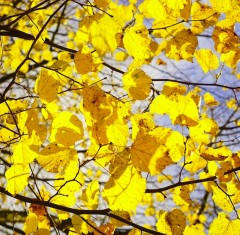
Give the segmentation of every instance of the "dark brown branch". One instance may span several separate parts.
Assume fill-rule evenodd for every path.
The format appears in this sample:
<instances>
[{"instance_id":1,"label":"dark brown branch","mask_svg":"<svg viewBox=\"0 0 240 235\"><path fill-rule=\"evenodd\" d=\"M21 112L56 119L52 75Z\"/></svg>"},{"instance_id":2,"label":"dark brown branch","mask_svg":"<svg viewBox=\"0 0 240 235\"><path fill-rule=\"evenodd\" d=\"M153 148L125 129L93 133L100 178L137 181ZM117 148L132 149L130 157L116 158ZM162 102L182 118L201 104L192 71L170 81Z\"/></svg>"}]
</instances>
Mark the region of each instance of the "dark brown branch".
<instances>
[{"instance_id":1,"label":"dark brown branch","mask_svg":"<svg viewBox=\"0 0 240 235\"><path fill-rule=\"evenodd\" d=\"M145 193L156 193L160 192L160 193L171 189L174 188L181 186L187 185L200 183L204 182L213 181L217 179L217 176L212 176L203 179L191 180L183 182L178 182L174 184L165 187L154 189L146 189ZM234 168L225 172L224 175L226 175L237 171L240 170L240 166L235 168Z\"/></svg>"},{"instance_id":2,"label":"dark brown branch","mask_svg":"<svg viewBox=\"0 0 240 235\"><path fill-rule=\"evenodd\" d=\"M212 86L224 88L229 89L233 91L239 89L240 89L240 86L237 86L233 87L220 84L214 83L199 83L184 81L173 79L152 79L152 81L168 81L175 82L187 85L190 86L188 85L201 86Z\"/></svg>"},{"instance_id":3,"label":"dark brown branch","mask_svg":"<svg viewBox=\"0 0 240 235\"><path fill-rule=\"evenodd\" d=\"M150 234L157 235L163 235L165 234L149 229L148 229L130 221L126 220L121 217L114 214L112 214L110 209L94 210L83 210L71 208L60 205L46 201L43 201L23 196L19 194L13 195L6 190L2 187L0 185L0 193L2 193L6 195L14 198L26 203L29 203L43 206L60 210L71 213L77 215L82 215L86 214L91 215L101 215L110 217L122 222L128 225Z\"/></svg>"},{"instance_id":4,"label":"dark brown branch","mask_svg":"<svg viewBox=\"0 0 240 235\"><path fill-rule=\"evenodd\" d=\"M78 51L71 49L70 49L66 47L61 46L57 44L56 44L48 39L47 37L44 42L44 43L53 47L55 47L64 51L67 51L73 54L74 54ZM107 67L116 72L121 73L119 74L124 74L125 72L114 67L104 62L102 64Z\"/></svg>"}]
</instances>

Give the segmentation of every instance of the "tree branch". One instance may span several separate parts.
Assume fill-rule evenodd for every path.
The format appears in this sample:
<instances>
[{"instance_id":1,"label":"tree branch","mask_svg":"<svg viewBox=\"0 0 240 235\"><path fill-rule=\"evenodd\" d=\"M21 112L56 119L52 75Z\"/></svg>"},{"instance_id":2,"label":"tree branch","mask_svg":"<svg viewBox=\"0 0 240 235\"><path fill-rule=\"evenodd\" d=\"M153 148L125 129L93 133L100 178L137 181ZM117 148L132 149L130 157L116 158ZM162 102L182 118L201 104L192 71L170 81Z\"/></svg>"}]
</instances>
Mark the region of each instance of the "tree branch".
<instances>
[{"instance_id":1,"label":"tree branch","mask_svg":"<svg viewBox=\"0 0 240 235\"><path fill-rule=\"evenodd\" d=\"M27 197L24 196L19 194L13 195L11 194L4 188L0 186L0 193L2 193L6 195L19 200L23 202L39 205L60 210L71 213L77 215L82 215L86 214L91 215L101 215L110 217L122 222L128 225L138 229L144 232L155 235L163 235L165 234L149 229L148 229L137 224L122 218L122 217L116 215L112 213L110 209L94 210L82 210L78 209L70 208L60 205L46 201L43 201Z\"/></svg>"}]
</instances>

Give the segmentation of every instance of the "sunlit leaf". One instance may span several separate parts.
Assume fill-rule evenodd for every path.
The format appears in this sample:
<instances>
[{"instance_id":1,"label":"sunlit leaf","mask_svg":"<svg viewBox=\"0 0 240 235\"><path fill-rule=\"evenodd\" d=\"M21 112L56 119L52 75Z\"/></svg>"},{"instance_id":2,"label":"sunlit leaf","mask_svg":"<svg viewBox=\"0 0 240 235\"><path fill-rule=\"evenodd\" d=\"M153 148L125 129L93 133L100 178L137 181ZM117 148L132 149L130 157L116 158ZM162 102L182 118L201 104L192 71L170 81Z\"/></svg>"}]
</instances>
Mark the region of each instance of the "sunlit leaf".
<instances>
[{"instance_id":1,"label":"sunlit leaf","mask_svg":"<svg viewBox=\"0 0 240 235\"><path fill-rule=\"evenodd\" d=\"M39 96L42 101L42 102L49 103L55 100L57 96L59 85L59 81L53 76L53 72L46 69L42 69L40 75L37 79L35 85L35 91Z\"/></svg>"},{"instance_id":2,"label":"sunlit leaf","mask_svg":"<svg viewBox=\"0 0 240 235\"><path fill-rule=\"evenodd\" d=\"M7 188L6 186L7 191L13 195L15 195L21 192L25 187L28 183L28 179L30 174L30 169L28 165L29 164L14 164L7 170L5 174L7 181Z\"/></svg>"},{"instance_id":3,"label":"sunlit leaf","mask_svg":"<svg viewBox=\"0 0 240 235\"><path fill-rule=\"evenodd\" d=\"M142 100L146 99L149 95L150 91L150 86L152 82L151 78L142 70L138 69L134 70L133 70L125 74L124 75L122 79L123 79L123 86L124 88L128 93L129 98L137 99L138 100Z\"/></svg>"},{"instance_id":4,"label":"sunlit leaf","mask_svg":"<svg viewBox=\"0 0 240 235\"><path fill-rule=\"evenodd\" d=\"M53 120L51 128L51 133L50 138L51 142L55 141L65 146L69 146L74 145L76 141L80 140L83 136L83 130L82 123L76 115L74 115L70 112L65 111L60 113L53 119Z\"/></svg>"},{"instance_id":5,"label":"sunlit leaf","mask_svg":"<svg viewBox=\"0 0 240 235\"><path fill-rule=\"evenodd\" d=\"M208 5L204 4L200 2L193 2L191 8L191 15L193 20L192 22L192 26L191 30L194 34L198 34L201 33L210 26L211 26L217 23L220 14L216 13L216 12L213 8Z\"/></svg>"},{"instance_id":6,"label":"sunlit leaf","mask_svg":"<svg viewBox=\"0 0 240 235\"><path fill-rule=\"evenodd\" d=\"M198 41L196 36L192 33L190 29L183 29L174 34L171 39L167 40L167 43L165 51L166 51L166 54L169 58L177 60L186 59L184 60L192 61L193 59L193 55L198 44Z\"/></svg>"},{"instance_id":7,"label":"sunlit leaf","mask_svg":"<svg viewBox=\"0 0 240 235\"><path fill-rule=\"evenodd\" d=\"M177 93L174 93L169 96L162 94L156 97L153 101L150 106L150 111L151 113L164 114L168 114L173 124L175 125L177 124L189 126L196 126L198 123L198 110L197 106L195 102L192 98L190 92L188 95L184 96Z\"/></svg>"},{"instance_id":8,"label":"sunlit leaf","mask_svg":"<svg viewBox=\"0 0 240 235\"><path fill-rule=\"evenodd\" d=\"M222 235L226 234L231 235L239 235L240 233L239 229L240 223L239 219L231 220L228 219L226 215L222 212L221 212L217 215L219 216L215 219L214 220L210 226L209 235Z\"/></svg>"},{"instance_id":9,"label":"sunlit leaf","mask_svg":"<svg viewBox=\"0 0 240 235\"><path fill-rule=\"evenodd\" d=\"M210 70L214 70L218 68L219 64L219 61L217 57L211 50L207 49L199 49L201 50L197 50L194 55L197 61L201 67L204 72L205 73L206 73Z\"/></svg>"},{"instance_id":10,"label":"sunlit leaf","mask_svg":"<svg viewBox=\"0 0 240 235\"><path fill-rule=\"evenodd\" d=\"M38 155L31 146L28 145L29 140L24 140L26 141L20 141L14 148L14 152L12 156L13 162L14 164L18 163L27 164L32 162Z\"/></svg>"},{"instance_id":11,"label":"sunlit leaf","mask_svg":"<svg viewBox=\"0 0 240 235\"><path fill-rule=\"evenodd\" d=\"M142 133L146 133L154 129L155 125L154 120L153 122L152 115L150 113L146 112L147 113L141 113L132 115L131 119L132 125L132 138L134 141L136 137L138 132L141 131Z\"/></svg>"},{"instance_id":12,"label":"sunlit leaf","mask_svg":"<svg viewBox=\"0 0 240 235\"><path fill-rule=\"evenodd\" d=\"M164 168L172 163L172 161L168 154L168 148L165 146L167 138L170 136L171 130L167 128L159 127L151 132L145 134L140 132L138 133L136 138L131 148L131 158L134 166L141 171L150 172L152 175L157 174L163 170Z\"/></svg>"},{"instance_id":13,"label":"sunlit leaf","mask_svg":"<svg viewBox=\"0 0 240 235\"><path fill-rule=\"evenodd\" d=\"M94 55L95 56L88 47L83 47L82 51L78 51L78 52L74 54L74 61L76 69L80 74L85 74L89 72L93 72L97 71L98 67L99 67L100 63L97 63L96 59L94 59Z\"/></svg>"},{"instance_id":14,"label":"sunlit leaf","mask_svg":"<svg viewBox=\"0 0 240 235\"><path fill-rule=\"evenodd\" d=\"M216 205L220 207L223 210L227 212L229 212L233 211L234 208L233 207L230 200L228 194L227 196L227 192L220 188L216 185L212 185L213 195L212 197Z\"/></svg>"},{"instance_id":15,"label":"sunlit leaf","mask_svg":"<svg viewBox=\"0 0 240 235\"><path fill-rule=\"evenodd\" d=\"M194 234L199 235L205 235L204 228L203 224L199 223L195 225L190 225L186 226L185 230L184 231L183 235L190 235Z\"/></svg>"},{"instance_id":16,"label":"sunlit leaf","mask_svg":"<svg viewBox=\"0 0 240 235\"><path fill-rule=\"evenodd\" d=\"M201 157L209 161L215 161L213 160L222 161L226 159L226 158L231 157L232 153L231 153L230 149L224 146L223 147L215 148L213 148L209 147L204 149L203 147L201 150Z\"/></svg>"},{"instance_id":17,"label":"sunlit leaf","mask_svg":"<svg viewBox=\"0 0 240 235\"><path fill-rule=\"evenodd\" d=\"M138 60L142 60L147 59L150 57L151 57L151 52L149 49L151 40L149 37L148 30L142 25L136 25L132 27L127 29L123 38L123 41L125 49L127 50L128 54Z\"/></svg>"},{"instance_id":18,"label":"sunlit leaf","mask_svg":"<svg viewBox=\"0 0 240 235\"><path fill-rule=\"evenodd\" d=\"M98 181L95 180L88 184L87 189L84 190L81 198L82 198L84 204L88 209L92 209L93 210L97 209L98 205L99 190L99 185Z\"/></svg>"},{"instance_id":19,"label":"sunlit leaf","mask_svg":"<svg viewBox=\"0 0 240 235\"><path fill-rule=\"evenodd\" d=\"M24 230L26 234L32 234L32 233L37 231L38 222L38 218L36 214L31 212L30 212L27 217L24 225Z\"/></svg>"},{"instance_id":20,"label":"sunlit leaf","mask_svg":"<svg viewBox=\"0 0 240 235\"><path fill-rule=\"evenodd\" d=\"M107 201L110 209L115 211L118 210L123 211L136 212L136 208L140 202L144 194L146 187L146 181L141 176L137 170L130 164L126 165L128 166L123 165L123 166L119 165L115 172L111 176L108 182L106 183L102 194L104 199Z\"/></svg>"},{"instance_id":21,"label":"sunlit leaf","mask_svg":"<svg viewBox=\"0 0 240 235\"><path fill-rule=\"evenodd\" d=\"M50 172L60 172L64 171L70 160L77 161L77 154L76 150L69 148L60 146L56 143L51 143L41 150L37 159L40 165Z\"/></svg>"},{"instance_id":22,"label":"sunlit leaf","mask_svg":"<svg viewBox=\"0 0 240 235\"><path fill-rule=\"evenodd\" d=\"M191 203L190 195L191 189L192 188L187 185L183 185L185 186L176 187L174 191L173 200L176 204L180 206L183 211L188 211L189 206Z\"/></svg>"},{"instance_id":23,"label":"sunlit leaf","mask_svg":"<svg viewBox=\"0 0 240 235\"><path fill-rule=\"evenodd\" d=\"M177 209L175 209L169 212L164 212L161 216L156 225L158 231L167 235L173 235L171 234L177 235L181 235L183 232L185 228L186 224L186 218L184 214L181 210Z\"/></svg>"}]
</instances>

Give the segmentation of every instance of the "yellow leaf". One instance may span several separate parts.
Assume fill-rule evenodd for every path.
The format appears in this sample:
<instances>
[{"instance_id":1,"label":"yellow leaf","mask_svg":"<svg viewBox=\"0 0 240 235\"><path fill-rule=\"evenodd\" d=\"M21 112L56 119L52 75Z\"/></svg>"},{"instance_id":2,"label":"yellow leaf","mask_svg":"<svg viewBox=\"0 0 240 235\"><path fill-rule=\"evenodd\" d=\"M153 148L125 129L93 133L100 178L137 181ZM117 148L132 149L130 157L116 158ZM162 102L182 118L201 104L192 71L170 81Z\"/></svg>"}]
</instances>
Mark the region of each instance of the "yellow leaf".
<instances>
[{"instance_id":1,"label":"yellow leaf","mask_svg":"<svg viewBox=\"0 0 240 235\"><path fill-rule=\"evenodd\" d=\"M26 234L27 235L37 231L38 221L38 216L34 213L30 212L27 217L24 225L24 230Z\"/></svg>"},{"instance_id":2,"label":"yellow leaf","mask_svg":"<svg viewBox=\"0 0 240 235\"><path fill-rule=\"evenodd\" d=\"M211 4L213 8L214 9L219 12L222 13L222 12L226 12L234 10L233 5L234 7L234 2L236 5L237 1L238 0L210 0Z\"/></svg>"},{"instance_id":3,"label":"yellow leaf","mask_svg":"<svg viewBox=\"0 0 240 235\"><path fill-rule=\"evenodd\" d=\"M83 101L80 108L85 117L88 128L93 150L90 152L96 152L100 145L104 145L112 143L120 148L124 148L127 142L128 138L128 130L127 121L130 114L130 108L128 104L120 101L108 94L107 94L96 85L90 86L89 87L86 83L83 89Z\"/></svg>"},{"instance_id":4,"label":"yellow leaf","mask_svg":"<svg viewBox=\"0 0 240 235\"><path fill-rule=\"evenodd\" d=\"M58 142L58 144L61 144L65 146L69 146L74 145L76 141L81 140L83 136L83 128L82 123L78 118L77 116L72 114L73 113L66 111L64 111L60 113L53 119L51 129L50 141L53 142Z\"/></svg>"},{"instance_id":5,"label":"yellow leaf","mask_svg":"<svg viewBox=\"0 0 240 235\"><path fill-rule=\"evenodd\" d=\"M96 5L100 8L104 8L103 9L107 7L110 1L111 0L94 0L94 5Z\"/></svg>"},{"instance_id":6,"label":"yellow leaf","mask_svg":"<svg viewBox=\"0 0 240 235\"><path fill-rule=\"evenodd\" d=\"M81 199L82 199L84 204L87 208L92 210L96 210L98 206L99 194L99 184L97 180L94 180L88 184L87 189L83 190L83 191Z\"/></svg>"},{"instance_id":7,"label":"yellow leaf","mask_svg":"<svg viewBox=\"0 0 240 235\"><path fill-rule=\"evenodd\" d=\"M151 113L164 114L168 114L171 120L174 125L178 124L183 125L190 126L196 126L198 123L198 110L197 106L190 93L188 95L184 96L177 93L175 93L168 97L163 94L162 94L156 97L153 101L150 106L150 111Z\"/></svg>"},{"instance_id":8,"label":"yellow leaf","mask_svg":"<svg viewBox=\"0 0 240 235\"><path fill-rule=\"evenodd\" d=\"M85 38L85 39L82 43L84 46L84 42L87 43L91 42L93 46L101 56L108 52L114 52L114 51L117 47L117 43L115 35L121 29L121 25L117 23L117 17L111 17L107 14L103 13L104 14L97 13L96 14L89 16L84 17L81 21L79 27L80 32L84 35L88 35L89 38ZM81 38L80 35L79 38Z\"/></svg>"},{"instance_id":9,"label":"yellow leaf","mask_svg":"<svg viewBox=\"0 0 240 235\"><path fill-rule=\"evenodd\" d=\"M119 165L108 181L105 185L104 189L102 194L104 199L108 202L109 208L114 211L118 210L121 211L136 212L136 208L141 201L145 191L146 187L146 181L141 176L139 172L130 164L124 165Z\"/></svg>"},{"instance_id":10,"label":"yellow leaf","mask_svg":"<svg viewBox=\"0 0 240 235\"><path fill-rule=\"evenodd\" d=\"M139 10L144 16L148 18L152 18L156 20L157 21L164 21L167 17L168 15L166 10L161 2L162 1L154 0L144 0L146 1L142 1L138 8Z\"/></svg>"},{"instance_id":11,"label":"yellow leaf","mask_svg":"<svg viewBox=\"0 0 240 235\"><path fill-rule=\"evenodd\" d=\"M100 234L98 231L94 232L94 235L96 234L97 235L103 235L101 234L108 235L113 235L115 230L115 226L113 224L109 223L102 225L97 228L102 232Z\"/></svg>"},{"instance_id":12,"label":"yellow leaf","mask_svg":"<svg viewBox=\"0 0 240 235\"><path fill-rule=\"evenodd\" d=\"M42 167L47 171L56 173L57 172L63 172L68 164L70 163L70 160L77 161L77 154L76 150L69 148L60 146L56 143L51 143L41 150L37 159L37 160Z\"/></svg>"},{"instance_id":13,"label":"yellow leaf","mask_svg":"<svg viewBox=\"0 0 240 235\"><path fill-rule=\"evenodd\" d=\"M187 185L183 185L185 186L176 187L174 191L173 200L176 204L180 206L183 211L187 211L189 210L189 206L192 202L190 198L190 194L191 190L189 186Z\"/></svg>"},{"instance_id":14,"label":"yellow leaf","mask_svg":"<svg viewBox=\"0 0 240 235\"><path fill-rule=\"evenodd\" d=\"M28 178L30 174L30 169L28 165L29 164L14 164L7 170L5 174L7 181L7 188L6 186L7 191L13 195L15 195L21 192L25 187L28 183Z\"/></svg>"},{"instance_id":15,"label":"yellow leaf","mask_svg":"<svg viewBox=\"0 0 240 235\"><path fill-rule=\"evenodd\" d=\"M202 157L206 160L211 161L222 161L226 159L227 158L232 156L232 153L230 149L225 146L217 148L214 148L216 149L209 147L207 148L203 147L200 152L201 156Z\"/></svg>"},{"instance_id":16,"label":"yellow leaf","mask_svg":"<svg viewBox=\"0 0 240 235\"><path fill-rule=\"evenodd\" d=\"M133 27L129 28L126 29L123 39L124 46L130 56L131 56L137 60L143 60L147 59L151 57L151 52L149 49L151 41L147 28L145 26L138 24L140 25L134 25Z\"/></svg>"},{"instance_id":17,"label":"yellow leaf","mask_svg":"<svg viewBox=\"0 0 240 235\"><path fill-rule=\"evenodd\" d=\"M158 231L167 235L181 235L183 232L186 226L186 218L184 214L181 210L177 209L175 209L170 212L164 212L161 216L156 225Z\"/></svg>"},{"instance_id":18,"label":"yellow leaf","mask_svg":"<svg viewBox=\"0 0 240 235\"><path fill-rule=\"evenodd\" d=\"M131 221L131 218L129 212L123 211L115 211L111 213L113 213L113 214L118 216L128 221ZM127 225L125 223L113 218L110 218L111 223L115 226L118 227L122 227Z\"/></svg>"},{"instance_id":19,"label":"yellow leaf","mask_svg":"<svg viewBox=\"0 0 240 235\"><path fill-rule=\"evenodd\" d=\"M196 51L194 55L197 61L201 67L204 72L205 73L206 73L210 70L214 70L218 68L219 66L219 62L218 58L211 50L207 49L200 49Z\"/></svg>"},{"instance_id":20,"label":"yellow leaf","mask_svg":"<svg viewBox=\"0 0 240 235\"><path fill-rule=\"evenodd\" d=\"M115 122L111 124L105 123L109 126L107 126L106 135L108 139L108 143L112 143L114 145L125 146L127 143L129 133L128 126L124 124L117 122ZM101 131L99 129L99 135L101 135Z\"/></svg>"},{"instance_id":21,"label":"yellow leaf","mask_svg":"<svg viewBox=\"0 0 240 235\"><path fill-rule=\"evenodd\" d=\"M28 110L28 114L26 122L26 126L28 131L29 136L34 140L32 144L39 145L46 139L47 133L47 128L43 123L42 125L39 117L39 113L37 109L37 100L35 100L32 104L31 108L32 109Z\"/></svg>"},{"instance_id":22,"label":"yellow leaf","mask_svg":"<svg viewBox=\"0 0 240 235\"><path fill-rule=\"evenodd\" d=\"M204 94L204 100L206 105L210 106L210 107L219 105L219 102L215 100L215 98L208 92Z\"/></svg>"},{"instance_id":23,"label":"yellow leaf","mask_svg":"<svg viewBox=\"0 0 240 235\"><path fill-rule=\"evenodd\" d=\"M227 196L227 192L223 189L221 190L218 186L214 185L211 185L211 187L213 191L213 197L212 195L213 200L217 206L218 206L223 210L227 212L229 212L233 211L234 208L233 207L229 198L229 196Z\"/></svg>"},{"instance_id":24,"label":"yellow leaf","mask_svg":"<svg viewBox=\"0 0 240 235\"><path fill-rule=\"evenodd\" d=\"M53 73L53 72L46 69L42 69L40 75L37 79L35 85L35 91L39 96L43 103L44 102L49 103L55 100L57 96L59 85L60 84L58 80L54 78Z\"/></svg>"},{"instance_id":25,"label":"yellow leaf","mask_svg":"<svg viewBox=\"0 0 240 235\"><path fill-rule=\"evenodd\" d=\"M54 182L54 187L56 190L60 190L60 193L64 191L67 194L74 194L75 192L79 192L80 189L83 184L84 186L84 177L81 171L79 171L79 162L77 161L77 157L76 157L73 159L70 158L68 163L66 167L65 168L64 172L55 175L56 180Z\"/></svg>"},{"instance_id":26,"label":"yellow leaf","mask_svg":"<svg viewBox=\"0 0 240 235\"><path fill-rule=\"evenodd\" d=\"M176 82L167 81L164 85L163 87L162 94L164 94L166 96L170 97L172 95L177 94L184 95L186 93L187 89L187 87L179 84Z\"/></svg>"},{"instance_id":27,"label":"yellow leaf","mask_svg":"<svg viewBox=\"0 0 240 235\"><path fill-rule=\"evenodd\" d=\"M98 67L99 67L100 63L96 63L95 59L93 54L88 47L83 47L82 51L78 51L78 52L74 54L74 61L76 69L79 74L85 74L89 72L93 72L97 71Z\"/></svg>"},{"instance_id":28,"label":"yellow leaf","mask_svg":"<svg viewBox=\"0 0 240 235\"><path fill-rule=\"evenodd\" d=\"M118 51L115 55L115 60L120 61L125 61L126 60L128 56L125 52L121 51Z\"/></svg>"},{"instance_id":29,"label":"yellow leaf","mask_svg":"<svg viewBox=\"0 0 240 235\"><path fill-rule=\"evenodd\" d=\"M146 133L154 129L155 125L153 118L153 117L150 113L146 112L145 113L141 113L132 115L131 119L132 127L132 140L135 140L138 132L141 131L142 133Z\"/></svg>"},{"instance_id":30,"label":"yellow leaf","mask_svg":"<svg viewBox=\"0 0 240 235\"><path fill-rule=\"evenodd\" d=\"M220 212L219 214L218 212L218 217L214 219L211 225L210 226L209 235L226 235L224 234L231 235L240 235L240 229L239 231L240 226L240 222L239 219L231 220L228 219L226 215L222 212Z\"/></svg>"},{"instance_id":31,"label":"yellow leaf","mask_svg":"<svg viewBox=\"0 0 240 235\"><path fill-rule=\"evenodd\" d=\"M149 172L153 175L153 174L157 174L163 170L164 168L172 163L172 161L168 154L168 149L165 145L166 143L166 139L170 136L171 130L167 128L159 127L151 132L146 133L138 132L137 136L134 142L131 147L131 159L134 166L138 169L142 171Z\"/></svg>"},{"instance_id":32,"label":"yellow leaf","mask_svg":"<svg viewBox=\"0 0 240 235\"><path fill-rule=\"evenodd\" d=\"M179 0L181 1L177 0L163 0L163 4L170 8L175 10L179 10L183 9L186 4L188 3L187 0Z\"/></svg>"},{"instance_id":33,"label":"yellow leaf","mask_svg":"<svg viewBox=\"0 0 240 235\"><path fill-rule=\"evenodd\" d=\"M129 235L142 235L142 231L141 231L138 229L135 228L131 230L128 234Z\"/></svg>"},{"instance_id":34,"label":"yellow leaf","mask_svg":"<svg viewBox=\"0 0 240 235\"><path fill-rule=\"evenodd\" d=\"M192 24L191 31L195 34L199 34L209 27L216 24L220 15L221 14L216 13L216 11L211 7L200 2L193 2L191 8Z\"/></svg>"},{"instance_id":35,"label":"yellow leaf","mask_svg":"<svg viewBox=\"0 0 240 235\"><path fill-rule=\"evenodd\" d=\"M173 131L170 136L169 136L167 140L166 145L169 149L169 155L171 158L173 162L177 162L183 157L185 149L185 137L183 135L176 131Z\"/></svg>"},{"instance_id":36,"label":"yellow leaf","mask_svg":"<svg viewBox=\"0 0 240 235\"><path fill-rule=\"evenodd\" d=\"M184 231L183 235L205 235L204 228L203 224L197 223L199 224L186 226L185 230Z\"/></svg>"},{"instance_id":37,"label":"yellow leaf","mask_svg":"<svg viewBox=\"0 0 240 235\"><path fill-rule=\"evenodd\" d=\"M139 69L135 69L137 70L132 70L129 72L124 74L122 79L123 81L123 87L128 93L129 98L140 100L144 100L145 99L149 96L150 90L150 86L152 82L151 78L147 75L146 75L144 71Z\"/></svg>"},{"instance_id":38,"label":"yellow leaf","mask_svg":"<svg viewBox=\"0 0 240 235\"><path fill-rule=\"evenodd\" d=\"M20 100L7 100L6 102L2 102L0 105L1 114L8 113L9 113L9 109L8 106L10 107L12 112L15 113L13 112L19 111L26 110L27 106L28 106L28 102L26 100L22 100L22 99Z\"/></svg>"},{"instance_id":39,"label":"yellow leaf","mask_svg":"<svg viewBox=\"0 0 240 235\"><path fill-rule=\"evenodd\" d=\"M185 28L181 30L176 32L172 37L171 39L167 40L167 43L165 51L166 51L166 56L170 58L171 59L179 60L183 59L188 61L192 61L195 50L198 44L198 41L196 36L192 33L190 29L185 29Z\"/></svg>"},{"instance_id":40,"label":"yellow leaf","mask_svg":"<svg viewBox=\"0 0 240 235\"><path fill-rule=\"evenodd\" d=\"M69 66L69 63L65 61L61 60L58 60L54 62L49 68L59 71L60 70L61 71L65 69L65 68Z\"/></svg>"},{"instance_id":41,"label":"yellow leaf","mask_svg":"<svg viewBox=\"0 0 240 235\"><path fill-rule=\"evenodd\" d=\"M73 215L71 219L72 224L77 234L87 234L93 230L93 228L92 227L97 227L96 226L90 219L90 215L82 215L81 217L76 215ZM85 221L87 221L93 226L88 225Z\"/></svg>"},{"instance_id":42,"label":"yellow leaf","mask_svg":"<svg viewBox=\"0 0 240 235\"><path fill-rule=\"evenodd\" d=\"M212 136L216 136L218 133L218 128L219 130L217 123L212 119L206 117L202 117L201 121L200 119L198 125L193 127L189 127L190 132L190 136L192 140L200 144L200 143L204 143L206 144L210 143L211 138Z\"/></svg>"},{"instance_id":43,"label":"yellow leaf","mask_svg":"<svg viewBox=\"0 0 240 235\"><path fill-rule=\"evenodd\" d=\"M237 49L233 48L231 48L233 49L228 52L224 53L221 54L220 60L225 63L228 67L235 69L237 65L240 60L240 50L238 47Z\"/></svg>"},{"instance_id":44,"label":"yellow leaf","mask_svg":"<svg viewBox=\"0 0 240 235\"><path fill-rule=\"evenodd\" d=\"M187 156L186 161L190 164L186 164L185 167L186 170L192 173L198 172L200 170L205 168L207 164L207 161L204 159L200 157L199 151L195 151L189 156Z\"/></svg>"},{"instance_id":45,"label":"yellow leaf","mask_svg":"<svg viewBox=\"0 0 240 235\"><path fill-rule=\"evenodd\" d=\"M234 24L230 21L226 19L217 23L212 34L212 38L215 44L214 47L217 52L225 54L230 52L232 51L237 52L238 55L239 53L239 38L235 32L234 29Z\"/></svg>"},{"instance_id":46,"label":"yellow leaf","mask_svg":"<svg viewBox=\"0 0 240 235\"><path fill-rule=\"evenodd\" d=\"M18 163L27 164L32 162L38 155L30 145L29 147L29 140L27 139L23 141L21 141L14 147L14 151L12 156L13 162L14 164Z\"/></svg>"},{"instance_id":47,"label":"yellow leaf","mask_svg":"<svg viewBox=\"0 0 240 235\"><path fill-rule=\"evenodd\" d=\"M11 131L7 129L3 128L1 128L0 131L0 141L4 143L5 142L11 141L14 137L15 134Z\"/></svg>"},{"instance_id":48,"label":"yellow leaf","mask_svg":"<svg viewBox=\"0 0 240 235\"><path fill-rule=\"evenodd\" d=\"M232 181L228 182L227 185L227 191L230 196L231 194L231 199L234 204L238 204L240 201L240 190L239 190L240 188L238 184L236 185L233 179ZM232 168L233 167L229 168L232 169ZM225 170L224 168L223 170Z\"/></svg>"}]
</instances>

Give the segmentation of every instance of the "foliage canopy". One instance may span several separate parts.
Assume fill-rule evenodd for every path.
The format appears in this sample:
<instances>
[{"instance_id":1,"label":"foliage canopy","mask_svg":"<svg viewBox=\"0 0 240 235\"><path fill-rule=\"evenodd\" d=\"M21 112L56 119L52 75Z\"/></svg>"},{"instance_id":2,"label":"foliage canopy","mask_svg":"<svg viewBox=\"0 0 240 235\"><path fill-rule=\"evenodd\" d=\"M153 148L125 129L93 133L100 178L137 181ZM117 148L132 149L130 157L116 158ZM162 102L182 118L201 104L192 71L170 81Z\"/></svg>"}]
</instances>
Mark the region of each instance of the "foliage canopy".
<instances>
[{"instance_id":1,"label":"foliage canopy","mask_svg":"<svg viewBox=\"0 0 240 235\"><path fill-rule=\"evenodd\" d=\"M239 78L240 41L239 37L240 5L238 0L213 0L207 1L173 0L118 1L104 0L16 0L6 1L0 0L0 65L0 150L0 184L1 217L8 214L0 223L4 232L13 230L19 234L103 234L108 235L120 233L126 225L130 235L151 234L182 235L201 234L221 235L226 234L239 234L240 222L239 216L240 190L239 174L240 166L239 135L240 122L238 94L240 87Z\"/></svg>"}]
</instances>

